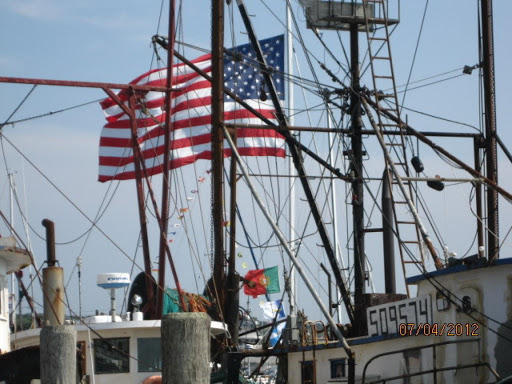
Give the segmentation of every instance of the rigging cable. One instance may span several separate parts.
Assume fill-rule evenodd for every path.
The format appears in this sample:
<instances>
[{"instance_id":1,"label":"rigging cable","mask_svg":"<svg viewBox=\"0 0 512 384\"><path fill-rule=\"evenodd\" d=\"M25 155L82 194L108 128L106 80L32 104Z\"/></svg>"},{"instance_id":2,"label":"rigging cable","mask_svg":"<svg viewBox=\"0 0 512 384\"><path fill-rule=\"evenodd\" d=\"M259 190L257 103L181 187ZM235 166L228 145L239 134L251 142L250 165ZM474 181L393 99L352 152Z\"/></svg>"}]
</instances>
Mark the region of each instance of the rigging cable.
<instances>
[{"instance_id":1,"label":"rigging cable","mask_svg":"<svg viewBox=\"0 0 512 384\"><path fill-rule=\"evenodd\" d=\"M420 263L414 255L406 245L404 248L409 255L412 260L416 261L415 266L420 272L420 274L426 278L436 290L440 293L460 309L462 310L462 306L457 303L453 298L454 298L463 303L463 300L454 294L442 284L430 273L426 272L422 270L418 263ZM506 336L493 329L489 326L473 316L469 313L463 312L477 322L490 331L510 342L512 342L512 339L510 339ZM475 309L471 309L486 318L508 329L512 330L512 328L503 323L501 323L495 319ZM368 185L365 182L364 185L373 200L377 201L375 196L370 189ZM399 238L397 233L395 229L391 226L391 228L396 237ZM449 295L444 294L439 287L449 293ZM379 207L380 211L382 209Z\"/></svg>"},{"instance_id":2,"label":"rigging cable","mask_svg":"<svg viewBox=\"0 0 512 384\"><path fill-rule=\"evenodd\" d=\"M481 131L476 127L472 125L454 120L435 115L416 110L408 107L402 106L402 108L409 111L436 119L448 122L459 125L465 126L478 131L479 132Z\"/></svg>"},{"instance_id":3,"label":"rigging cable","mask_svg":"<svg viewBox=\"0 0 512 384\"><path fill-rule=\"evenodd\" d=\"M5 121L3 124L0 124L0 132L3 128L11 119L23 105L30 96L35 89L36 89L37 85L33 85L31 89L30 90L20 102Z\"/></svg>"},{"instance_id":4,"label":"rigging cable","mask_svg":"<svg viewBox=\"0 0 512 384\"><path fill-rule=\"evenodd\" d=\"M3 139L7 141L37 172L53 187L54 187L59 194L63 196L65 200L69 202L84 218L88 221L117 249L126 257L130 260L134 261L121 247L96 224L94 222L89 216L68 197L63 191L59 189L57 185L36 166L24 153L20 151L18 147L4 135L2 135ZM144 269L138 265L137 266L142 272Z\"/></svg>"},{"instance_id":5,"label":"rigging cable","mask_svg":"<svg viewBox=\"0 0 512 384\"><path fill-rule=\"evenodd\" d=\"M9 125L14 126L15 124L32 120L45 117L50 116L75 109L83 107L88 105L97 103L103 100L103 98L99 99L98 99L69 107L60 109L55 111L50 111L46 113L16 120L10 121L10 120L0 125L0 129L4 127L2 126ZM35 85L34 88L36 87Z\"/></svg>"},{"instance_id":6,"label":"rigging cable","mask_svg":"<svg viewBox=\"0 0 512 384\"><path fill-rule=\"evenodd\" d=\"M429 0L426 0L423 14L419 32L418 35L411 65L406 84L405 89L403 92L403 96L400 108L399 114L401 114L404 103L405 105L405 100L409 86L413 71L416 60L424 25L428 8L429 2Z\"/></svg>"},{"instance_id":7,"label":"rigging cable","mask_svg":"<svg viewBox=\"0 0 512 384\"><path fill-rule=\"evenodd\" d=\"M432 85L438 84L443 82L455 79L466 75L463 73L456 75L443 79L436 81L431 82L426 84L417 86L412 88L407 89L407 91L410 91L426 87ZM406 91L404 90L402 91L397 91L397 93L403 93Z\"/></svg>"}]
</instances>

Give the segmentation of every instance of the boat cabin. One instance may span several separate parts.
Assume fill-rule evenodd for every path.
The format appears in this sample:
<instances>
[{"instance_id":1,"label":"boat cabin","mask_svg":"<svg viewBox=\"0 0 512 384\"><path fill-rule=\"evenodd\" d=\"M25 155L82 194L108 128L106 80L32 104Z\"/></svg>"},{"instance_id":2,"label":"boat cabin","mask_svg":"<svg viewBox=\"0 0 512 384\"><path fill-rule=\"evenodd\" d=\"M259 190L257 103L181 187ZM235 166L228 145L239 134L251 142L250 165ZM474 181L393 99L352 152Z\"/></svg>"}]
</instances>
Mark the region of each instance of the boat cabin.
<instances>
[{"instance_id":1,"label":"boat cabin","mask_svg":"<svg viewBox=\"0 0 512 384\"><path fill-rule=\"evenodd\" d=\"M26 251L16 247L16 241L14 237L0 237L0 354L5 353L10 351L10 334L9 307L10 297L8 287L8 279L9 275L22 269L31 264L31 260L30 257Z\"/></svg>"},{"instance_id":2,"label":"boat cabin","mask_svg":"<svg viewBox=\"0 0 512 384\"><path fill-rule=\"evenodd\" d=\"M507 338L512 340L512 258L497 260L494 265L489 266L481 259L409 278L407 283L418 285L417 297L369 307L367 311L368 335L347 340L357 359L356 372L357 382L364 383L396 382L411 383L485 383L497 381L497 374L502 378L512 375L512 367L510 363L510 343ZM293 352L288 353L288 382L296 384L342 383L347 381L348 370L347 356L340 343L327 335L321 322L310 323L302 326L302 336L298 345L289 347Z\"/></svg>"}]
</instances>

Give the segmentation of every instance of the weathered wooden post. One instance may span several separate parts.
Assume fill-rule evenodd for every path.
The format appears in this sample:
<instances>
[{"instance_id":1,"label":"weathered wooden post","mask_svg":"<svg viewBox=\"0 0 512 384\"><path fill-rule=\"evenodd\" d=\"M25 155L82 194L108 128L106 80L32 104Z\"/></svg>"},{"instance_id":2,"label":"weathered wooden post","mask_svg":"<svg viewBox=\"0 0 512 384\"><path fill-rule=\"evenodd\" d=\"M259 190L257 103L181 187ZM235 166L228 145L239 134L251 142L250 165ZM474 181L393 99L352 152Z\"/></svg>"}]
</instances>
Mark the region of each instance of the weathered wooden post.
<instances>
[{"instance_id":1,"label":"weathered wooden post","mask_svg":"<svg viewBox=\"0 0 512 384\"><path fill-rule=\"evenodd\" d=\"M40 334L40 379L42 384L68 384L76 382L76 329L72 326L63 326L65 317L63 269L56 266L54 234L54 223L46 219L42 221L47 230L47 259L48 267L43 270L44 316L44 326Z\"/></svg>"},{"instance_id":2,"label":"weathered wooden post","mask_svg":"<svg viewBox=\"0 0 512 384\"><path fill-rule=\"evenodd\" d=\"M210 384L210 328L211 318L205 313L172 313L162 317L161 329L162 351L162 384Z\"/></svg>"},{"instance_id":3,"label":"weathered wooden post","mask_svg":"<svg viewBox=\"0 0 512 384\"><path fill-rule=\"evenodd\" d=\"M41 363L40 368L40 375L41 384L70 384L76 382L76 331L73 325L59 325L55 326L44 326L40 335L40 359Z\"/></svg>"}]
</instances>

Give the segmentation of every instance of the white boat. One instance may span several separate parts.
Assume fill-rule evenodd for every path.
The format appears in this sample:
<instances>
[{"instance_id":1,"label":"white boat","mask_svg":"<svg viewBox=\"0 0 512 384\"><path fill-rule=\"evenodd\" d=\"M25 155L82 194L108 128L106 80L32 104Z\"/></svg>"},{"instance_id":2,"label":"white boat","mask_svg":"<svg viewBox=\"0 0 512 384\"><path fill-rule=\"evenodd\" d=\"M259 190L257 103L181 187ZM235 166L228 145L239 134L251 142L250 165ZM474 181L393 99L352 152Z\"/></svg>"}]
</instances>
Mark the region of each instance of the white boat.
<instances>
[{"instance_id":1,"label":"white boat","mask_svg":"<svg viewBox=\"0 0 512 384\"><path fill-rule=\"evenodd\" d=\"M146 320L134 321L117 317L117 321L113 323L110 315L100 315L84 319L86 324L74 324L77 334L77 347L79 348L77 365L82 379L86 382L100 384L116 383L139 384L154 376L161 376L161 365L160 320ZM18 332L12 342L16 349L39 345L41 328ZM222 323L213 321L211 325L211 331L212 337L222 335L225 331Z\"/></svg>"}]
</instances>

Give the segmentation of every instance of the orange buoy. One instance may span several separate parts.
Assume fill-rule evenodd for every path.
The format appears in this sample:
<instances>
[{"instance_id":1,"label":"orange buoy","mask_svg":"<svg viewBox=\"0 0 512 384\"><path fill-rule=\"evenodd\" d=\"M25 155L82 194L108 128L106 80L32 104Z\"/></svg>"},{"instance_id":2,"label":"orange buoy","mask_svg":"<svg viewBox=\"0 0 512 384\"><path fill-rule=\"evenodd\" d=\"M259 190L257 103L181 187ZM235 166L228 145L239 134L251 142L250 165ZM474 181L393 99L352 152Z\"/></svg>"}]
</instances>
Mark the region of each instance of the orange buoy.
<instances>
[{"instance_id":1,"label":"orange buoy","mask_svg":"<svg viewBox=\"0 0 512 384\"><path fill-rule=\"evenodd\" d=\"M162 377L157 375L155 375L147 378L141 383L144 384L161 384L162 382Z\"/></svg>"}]
</instances>

